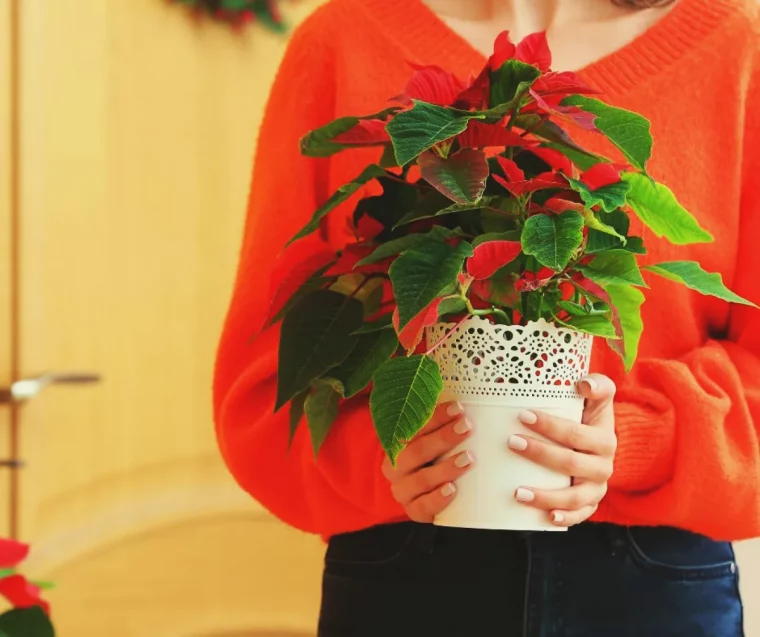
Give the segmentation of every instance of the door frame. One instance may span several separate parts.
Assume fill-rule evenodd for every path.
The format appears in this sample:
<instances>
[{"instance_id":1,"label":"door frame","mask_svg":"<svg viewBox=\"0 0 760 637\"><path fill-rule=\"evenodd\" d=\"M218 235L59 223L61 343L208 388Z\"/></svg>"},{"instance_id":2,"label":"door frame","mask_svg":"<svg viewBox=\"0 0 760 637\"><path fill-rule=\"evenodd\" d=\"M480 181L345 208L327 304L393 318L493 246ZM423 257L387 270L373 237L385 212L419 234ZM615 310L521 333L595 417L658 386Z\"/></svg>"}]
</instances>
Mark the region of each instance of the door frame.
<instances>
[{"instance_id":1,"label":"door frame","mask_svg":"<svg viewBox=\"0 0 760 637\"><path fill-rule=\"evenodd\" d=\"M18 107L19 85L18 0L8 0L0 14L0 82L0 155L0 386L8 386L17 379L18 369L18 232L19 192L18 169L19 146ZM8 463L19 461L18 406L3 403L0 407L0 503L0 537L17 537L18 489L18 470Z\"/></svg>"}]
</instances>

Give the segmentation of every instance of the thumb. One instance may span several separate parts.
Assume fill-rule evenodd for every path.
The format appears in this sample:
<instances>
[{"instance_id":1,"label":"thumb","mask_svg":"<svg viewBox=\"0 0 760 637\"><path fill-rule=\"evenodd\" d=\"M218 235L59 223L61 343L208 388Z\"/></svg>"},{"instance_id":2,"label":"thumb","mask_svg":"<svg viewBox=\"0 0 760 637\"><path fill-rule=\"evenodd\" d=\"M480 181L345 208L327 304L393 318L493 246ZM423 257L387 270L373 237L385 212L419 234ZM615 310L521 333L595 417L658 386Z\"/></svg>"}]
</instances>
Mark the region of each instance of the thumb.
<instances>
[{"instance_id":1,"label":"thumb","mask_svg":"<svg viewBox=\"0 0 760 637\"><path fill-rule=\"evenodd\" d=\"M591 374L578 381L577 388L580 394L586 400L582 423L591 425L596 424L597 419L608 410L612 410L616 389L615 383L607 376L600 374Z\"/></svg>"}]
</instances>

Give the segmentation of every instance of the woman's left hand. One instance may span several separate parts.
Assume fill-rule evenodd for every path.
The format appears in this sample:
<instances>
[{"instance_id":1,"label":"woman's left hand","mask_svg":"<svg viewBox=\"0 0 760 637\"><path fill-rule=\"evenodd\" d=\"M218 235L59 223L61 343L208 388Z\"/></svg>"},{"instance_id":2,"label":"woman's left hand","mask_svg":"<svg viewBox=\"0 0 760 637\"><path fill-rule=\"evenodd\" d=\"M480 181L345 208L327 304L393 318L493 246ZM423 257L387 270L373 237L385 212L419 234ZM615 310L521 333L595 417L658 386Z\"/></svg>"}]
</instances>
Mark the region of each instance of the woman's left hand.
<instances>
[{"instance_id":1,"label":"woman's left hand","mask_svg":"<svg viewBox=\"0 0 760 637\"><path fill-rule=\"evenodd\" d=\"M615 433L613 403L616 385L607 376L593 374L578 383L579 393L587 400L581 424L538 412L526 411L521 413L520 420L528 428L561 446L553 445L533 437L514 435L509 439L509 447L516 453L542 465L573 477L573 486L557 490L542 490L533 488L528 485L518 488L514 495L517 500L529 506L548 511L551 522L558 526L571 526L583 522L594 514L607 491L607 483L613 472L613 463L617 442Z\"/></svg>"}]
</instances>

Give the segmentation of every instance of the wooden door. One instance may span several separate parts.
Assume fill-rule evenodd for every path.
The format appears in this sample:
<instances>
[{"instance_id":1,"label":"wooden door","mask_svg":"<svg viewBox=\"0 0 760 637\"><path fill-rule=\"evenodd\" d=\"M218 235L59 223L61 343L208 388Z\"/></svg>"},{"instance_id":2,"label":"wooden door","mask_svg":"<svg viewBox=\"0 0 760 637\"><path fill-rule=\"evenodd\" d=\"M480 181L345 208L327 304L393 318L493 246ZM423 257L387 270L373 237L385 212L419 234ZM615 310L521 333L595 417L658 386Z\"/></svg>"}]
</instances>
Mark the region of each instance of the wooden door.
<instances>
[{"instance_id":1,"label":"wooden door","mask_svg":"<svg viewBox=\"0 0 760 637\"><path fill-rule=\"evenodd\" d=\"M1 127L8 132L16 111L15 147L2 142L0 165L0 382L34 377L42 372L76 372L103 376L100 384L52 385L18 408L15 429L25 467L19 474L11 505L18 535L35 546L26 571L58 584L50 596L61 637L215 637L223 635L314 635L323 544L277 523L236 486L222 465L213 436L210 388L214 349L230 290L240 240L256 128L285 40L256 27L241 35L211 23L196 24L183 8L161 0L0 0ZM11 411L0 406L0 460L14 430ZM296 19L306 16L316 2L293 4ZM8 485L1 481L4 514Z\"/></svg>"}]
</instances>

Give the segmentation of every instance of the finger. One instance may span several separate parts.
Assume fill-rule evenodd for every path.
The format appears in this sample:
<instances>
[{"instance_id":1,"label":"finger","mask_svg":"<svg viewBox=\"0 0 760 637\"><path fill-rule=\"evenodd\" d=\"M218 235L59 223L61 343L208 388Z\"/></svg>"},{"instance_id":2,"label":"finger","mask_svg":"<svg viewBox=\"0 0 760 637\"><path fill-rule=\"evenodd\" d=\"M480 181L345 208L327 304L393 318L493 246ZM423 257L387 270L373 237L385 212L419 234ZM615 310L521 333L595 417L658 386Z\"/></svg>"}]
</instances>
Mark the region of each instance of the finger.
<instances>
[{"instance_id":1,"label":"finger","mask_svg":"<svg viewBox=\"0 0 760 637\"><path fill-rule=\"evenodd\" d=\"M601 414L606 410L611 410L616 392L616 387L613 381L607 376L600 374L590 374L578 382L578 391L586 400L583 418L583 422L590 425L598 424L598 420Z\"/></svg>"},{"instance_id":2,"label":"finger","mask_svg":"<svg viewBox=\"0 0 760 637\"><path fill-rule=\"evenodd\" d=\"M455 481L470 469L474 461L473 455L469 452L465 451L434 465L423 468L399 479L392 484L392 492L395 499L400 503L405 506L421 496L432 492L443 487L446 483Z\"/></svg>"},{"instance_id":3,"label":"finger","mask_svg":"<svg viewBox=\"0 0 760 637\"><path fill-rule=\"evenodd\" d=\"M586 506L596 506L606 494L607 489L606 484L584 482L566 489L545 490L528 487L521 487L516 490L514 496L517 501L537 509L551 511L556 509L563 510L579 510Z\"/></svg>"},{"instance_id":4,"label":"finger","mask_svg":"<svg viewBox=\"0 0 760 637\"><path fill-rule=\"evenodd\" d=\"M539 440L528 436L513 435L509 438L508 445L510 449L536 463L556 471L564 475L596 482L606 482L612 474L612 461L611 457L605 457L579 452Z\"/></svg>"},{"instance_id":5,"label":"finger","mask_svg":"<svg viewBox=\"0 0 760 637\"><path fill-rule=\"evenodd\" d=\"M567 527L576 525L586 521L595 513L598 507L595 505L589 505L577 510L572 511L560 510L553 511L550 515L550 522L556 526Z\"/></svg>"},{"instance_id":6,"label":"finger","mask_svg":"<svg viewBox=\"0 0 760 637\"><path fill-rule=\"evenodd\" d=\"M565 447L606 457L614 455L616 444L615 430L595 427L539 412L523 410L518 415L520 422L533 431Z\"/></svg>"},{"instance_id":7,"label":"finger","mask_svg":"<svg viewBox=\"0 0 760 637\"><path fill-rule=\"evenodd\" d=\"M430 493L423 495L415 500L406 507L406 513L413 521L425 523L430 523L434 521L435 516L442 512L450 503L456 495L456 486L452 483L447 483L440 488Z\"/></svg>"},{"instance_id":8,"label":"finger","mask_svg":"<svg viewBox=\"0 0 760 637\"><path fill-rule=\"evenodd\" d=\"M409 474L434 461L451 451L460 444L472 432L472 424L466 419L461 417L456 420L434 430L428 434L416 437L409 444L398 456L395 468L385 476L392 480L396 477Z\"/></svg>"},{"instance_id":9,"label":"finger","mask_svg":"<svg viewBox=\"0 0 760 637\"><path fill-rule=\"evenodd\" d=\"M460 417L464 414L464 409L461 403L454 401L450 401L437 406L430 420L417 434L415 438L429 434L447 424Z\"/></svg>"}]
</instances>

